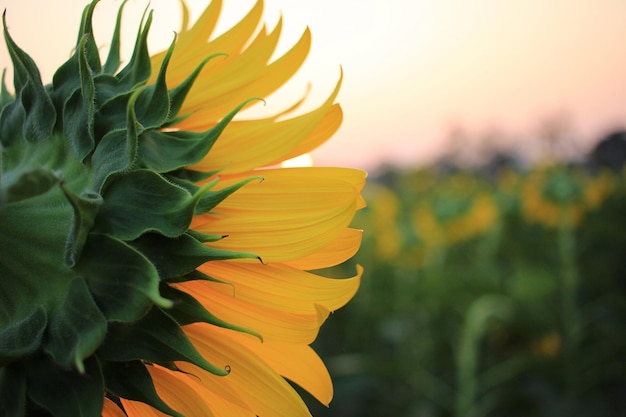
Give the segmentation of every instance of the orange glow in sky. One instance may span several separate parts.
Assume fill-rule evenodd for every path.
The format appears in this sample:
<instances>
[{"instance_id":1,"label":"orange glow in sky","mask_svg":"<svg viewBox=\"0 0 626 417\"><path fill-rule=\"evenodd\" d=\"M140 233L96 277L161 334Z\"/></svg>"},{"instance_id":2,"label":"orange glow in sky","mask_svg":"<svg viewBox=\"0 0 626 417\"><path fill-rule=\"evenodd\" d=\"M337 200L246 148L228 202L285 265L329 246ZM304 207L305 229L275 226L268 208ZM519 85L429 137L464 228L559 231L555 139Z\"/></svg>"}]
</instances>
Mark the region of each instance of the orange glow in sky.
<instances>
[{"instance_id":1,"label":"orange glow in sky","mask_svg":"<svg viewBox=\"0 0 626 417\"><path fill-rule=\"evenodd\" d=\"M312 154L317 165L345 165L371 169L387 161L408 164L428 162L448 145L451 130L459 129L468 133L455 145L462 150L481 137L497 131L511 143L524 146L536 139L547 121L561 120L570 129L572 149L584 149L612 129L626 127L626 2L619 0L528 0L521 2L446 0L265 0L266 21L272 28L282 12L284 26L281 52L293 44L308 24L313 34L313 46L307 63L283 92L267 98L267 106L254 111L271 113L302 97L310 81L312 87L303 111L318 105L331 91L343 67L344 80L339 99L345 113L343 126L333 139ZM81 12L87 0L0 0L0 9L6 9L8 26L15 41L41 65L44 81L50 81L53 70L66 59L74 43ZM151 42L154 51L167 46L180 23L178 0L153 0L151 6L155 11ZM98 42L106 47L120 0L102 0L96 10L95 30ZM224 0L222 31L247 12L255 0ZM128 50L132 45L137 22L148 0L129 0L125 16ZM187 0L196 16L209 0ZM0 67L11 67L6 48L0 49Z\"/></svg>"}]
</instances>

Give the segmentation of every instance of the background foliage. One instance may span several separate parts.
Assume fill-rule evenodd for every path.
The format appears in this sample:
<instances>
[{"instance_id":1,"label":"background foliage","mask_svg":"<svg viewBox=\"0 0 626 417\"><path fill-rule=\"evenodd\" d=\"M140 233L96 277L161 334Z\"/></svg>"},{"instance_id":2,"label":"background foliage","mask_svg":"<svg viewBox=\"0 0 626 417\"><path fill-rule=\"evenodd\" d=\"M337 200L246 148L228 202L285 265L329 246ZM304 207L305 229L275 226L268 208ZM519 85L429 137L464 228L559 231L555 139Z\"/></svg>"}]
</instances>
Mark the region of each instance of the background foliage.
<instances>
[{"instance_id":1,"label":"background foliage","mask_svg":"<svg viewBox=\"0 0 626 417\"><path fill-rule=\"evenodd\" d=\"M310 401L313 416L369 417L392 416L430 417L467 416L626 416L626 234L626 174L620 164L557 162L527 167L506 158L496 158L477 169L439 165L411 171L390 170L370 180L364 193L369 206L358 214L354 225L366 231L362 248L354 262L343 266L353 271L355 262L364 265L366 272L358 295L348 306L334 314L323 328L315 347L328 365L335 384L335 397L329 410Z\"/></svg>"}]
</instances>

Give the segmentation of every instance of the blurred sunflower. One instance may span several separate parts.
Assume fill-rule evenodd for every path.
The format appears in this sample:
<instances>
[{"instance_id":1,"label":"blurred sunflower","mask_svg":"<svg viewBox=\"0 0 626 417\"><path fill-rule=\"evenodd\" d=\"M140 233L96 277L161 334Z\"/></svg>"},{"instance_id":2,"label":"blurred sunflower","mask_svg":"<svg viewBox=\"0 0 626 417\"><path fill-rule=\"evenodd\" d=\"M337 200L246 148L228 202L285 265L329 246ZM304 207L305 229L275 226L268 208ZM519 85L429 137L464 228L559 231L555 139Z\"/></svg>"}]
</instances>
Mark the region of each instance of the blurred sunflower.
<instances>
[{"instance_id":1,"label":"blurred sunflower","mask_svg":"<svg viewBox=\"0 0 626 417\"><path fill-rule=\"evenodd\" d=\"M499 214L497 204L491 192L485 189L478 179L469 175L457 174L443 181L427 195L423 195L423 200L417 203L413 213L413 224L417 234L424 243L434 248L450 246L482 234L495 224Z\"/></svg>"},{"instance_id":2,"label":"blurred sunflower","mask_svg":"<svg viewBox=\"0 0 626 417\"><path fill-rule=\"evenodd\" d=\"M529 221L538 223L548 227L557 228L563 225L574 228L580 225L586 212L597 208L609 196L613 189L615 181L612 174L606 172L593 176L573 167L554 165L543 167L538 167L529 173L522 187L522 209L524 217Z\"/></svg>"},{"instance_id":3,"label":"blurred sunflower","mask_svg":"<svg viewBox=\"0 0 626 417\"><path fill-rule=\"evenodd\" d=\"M399 215L401 209L399 200L393 190L381 184L369 187L369 194L365 195L370 203L368 207L367 216L363 221L371 228L371 235L373 246L373 255L380 261L390 261L397 262L399 254L403 246L403 237L401 236Z\"/></svg>"},{"instance_id":4,"label":"blurred sunflower","mask_svg":"<svg viewBox=\"0 0 626 417\"><path fill-rule=\"evenodd\" d=\"M307 271L335 266L356 254L362 233L348 227L356 211L365 205L360 195L366 173L346 168L271 168L278 163L317 147L335 132L343 119L341 109L335 102L341 79L325 103L309 113L286 119L287 111L265 119L233 121L238 111L280 87L296 72L308 53L310 38L308 30L286 54L270 62L280 34L281 22L271 31L257 30L262 14L262 0L230 30L210 41L222 3L214 0L191 27L187 8L183 5L183 28L168 50L151 57L146 43L153 12L145 14L130 61L120 70L120 28L122 3L107 58L103 62L92 34L92 18L97 0L84 9L75 53L56 71L51 84L44 86L35 62L11 39L4 20L4 36L14 66L14 95L1 83L0 111L0 415L5 416L257 416L309 416L307 407L287 379L305 389L326 405L332 399L332 385L327 370L310 346L329 313L346 304L358 290L361 268L352 279L329 279Z\"/></svg>"}]
</instances>

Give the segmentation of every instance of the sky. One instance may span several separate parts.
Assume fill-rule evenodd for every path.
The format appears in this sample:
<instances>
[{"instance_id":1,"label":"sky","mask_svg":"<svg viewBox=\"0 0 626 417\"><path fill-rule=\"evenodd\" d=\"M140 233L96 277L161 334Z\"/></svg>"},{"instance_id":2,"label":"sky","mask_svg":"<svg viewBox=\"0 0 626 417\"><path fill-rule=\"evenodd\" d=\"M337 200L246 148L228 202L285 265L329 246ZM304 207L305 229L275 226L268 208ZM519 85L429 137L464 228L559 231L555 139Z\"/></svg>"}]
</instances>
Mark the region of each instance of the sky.
<instances>
[{"instance_id":1,"label":"sky","mask_svg":"<svg viewBox=\"0 0 626 417\"><path fill-rule=\"evenodd\" d=\"M344 122L338 133L312 155L316 165L342 165L373 170L390 163L408 166L427 163L452 152L471 162L495 149L513 147L534 158L546 157L546 136L559 137L560 151L574 155L588 150L600 137L626 125L626 0L510 0L310 0L265 0L265 21L272 28L282 14L285 23L278 53L287 50L309 26L314 41L306 64L281 92L267 98L267 105L258 112L280 109L302 97L310 82L311 88L303 111L319 105L332 90L342 68L345 75L338 101L344 109ZM0 0L0 9L6 9L9 29L16 42L40 64L44 81L50 80L54 69L66 59L75 41L76 31L85 0ZM155 52L169 44L172 32L180 27L178 0L151 0L155 15L150 41ZM94 23L97 40L105 47L120 0L102 0L97 8ZM248 11L255 0L224 0L223 21L217 32L225 30ZM132 46L136 24L148 0L129 0L125 16L128 49ZM209 0L188 0L194 17L198 15ZM4 46L0 50L0 67L11 66Z\"/></svg>"}]
</instances>

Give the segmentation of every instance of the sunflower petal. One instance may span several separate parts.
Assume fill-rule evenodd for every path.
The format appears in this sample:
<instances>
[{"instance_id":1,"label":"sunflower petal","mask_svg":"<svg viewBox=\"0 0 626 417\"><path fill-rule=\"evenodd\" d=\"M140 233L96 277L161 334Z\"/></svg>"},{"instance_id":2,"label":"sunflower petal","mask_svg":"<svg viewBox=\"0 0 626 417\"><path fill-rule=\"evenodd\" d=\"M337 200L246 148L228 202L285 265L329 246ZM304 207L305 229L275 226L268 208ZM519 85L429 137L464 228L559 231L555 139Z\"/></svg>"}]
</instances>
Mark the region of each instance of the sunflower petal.
<instances>
[{"instance_id":1,"label":"sunflower petal","mask_svg":"<svg viewBox=\"0 0 626 417\"><path fill-rule=\"evenodd\" d=\"M298 259L283 262L292 267L304 270L313 270L331 267L339 264L353 257L359 249L363 233L361 230L353 229L344 229L337 239L334 240L325 246L320 248L315 252Z\"/></svg>"},{"instance_id":2,"label":"sunflower petal","mask_svg":"<svg viewBox=\"0 0 626 417\"><path fill-rule=\"evenodd\" d=\"M313 150L330 138L340 126L343 116L340 106L333 103L339 90L341 80L339 80L335 89L326 102L316 109L303 115L286 120L276 121L276 116L263 119L232 122L224 132L223 136L217 141L209 154L194 167L203 170L211 170L223 167L222 175L241 173L257 167L273 165L285 160Z\"/></svg>"},{"instance_id":3,"label":"sunflower petal","mask_svg":"<svg viewBox=\"0 0 626 417\"><path fill-rule=\"evenodd\" d=\"M229 385L234 391L239 393L243 401L260 416L293 417L309 417L310 413L302 400L295 390L279 375L263 361L259 358L255 352L240 344L232 336L233 332L221 329L209 329L203 324L194 324L185 327L185 331L201 353L207 358L215 363L220 363L232 370L229 375L219 379L206 373L201 375L211 380L206 383Z\"/></svg>"},{"instance_id":4,"label":"sunflower petal","mask_svg":"<svg viewBox=\"0 0 626 417\"><path fill-rule=\"evenodd\" d=\"M264 265L260 264L225 262L213 262L204 265L198 269L218 280L232 285L226 285L215 282L204 283L223 294L255 305L283 311L292 314L311 314L317 312L316 305L321 306L330 311L334 311L343 306L353 297L359 287L361 271L354 277L346 279L331 279L305 272L285 265L277 264Z\"/></svg>"},{"instance_id":5,"label":"sunflower petal","mask_svg":"<svg viewBox=\"0 0 626 417\"><path fill-rule=\"evenodd\" d=\"M303 168L301 169L280 169L262 171L264 181L259 183L252 182L245 186L222 203L217 214L195 217L193 228L205 233L228 235L228 237L211 245L215 247L230 250L235 248L258 254L265 262L280 262L297 259L313 253L338 238L351 221L355 212L362 204L359 191L364 181L363 171L335 168Z\"/></svg>"},{"instance_id":6,"label":"sunflower petal","mask_svg":"<svg viewBox=\"0 0 626 417\"><path fill-rule=\"evenodd\" d=\"M127 417L125 413L121 410L121 408L111 400L107 398L105 398L104 402L104 406L102 412L102 417Z\"/></svg>"}]
</instances>

